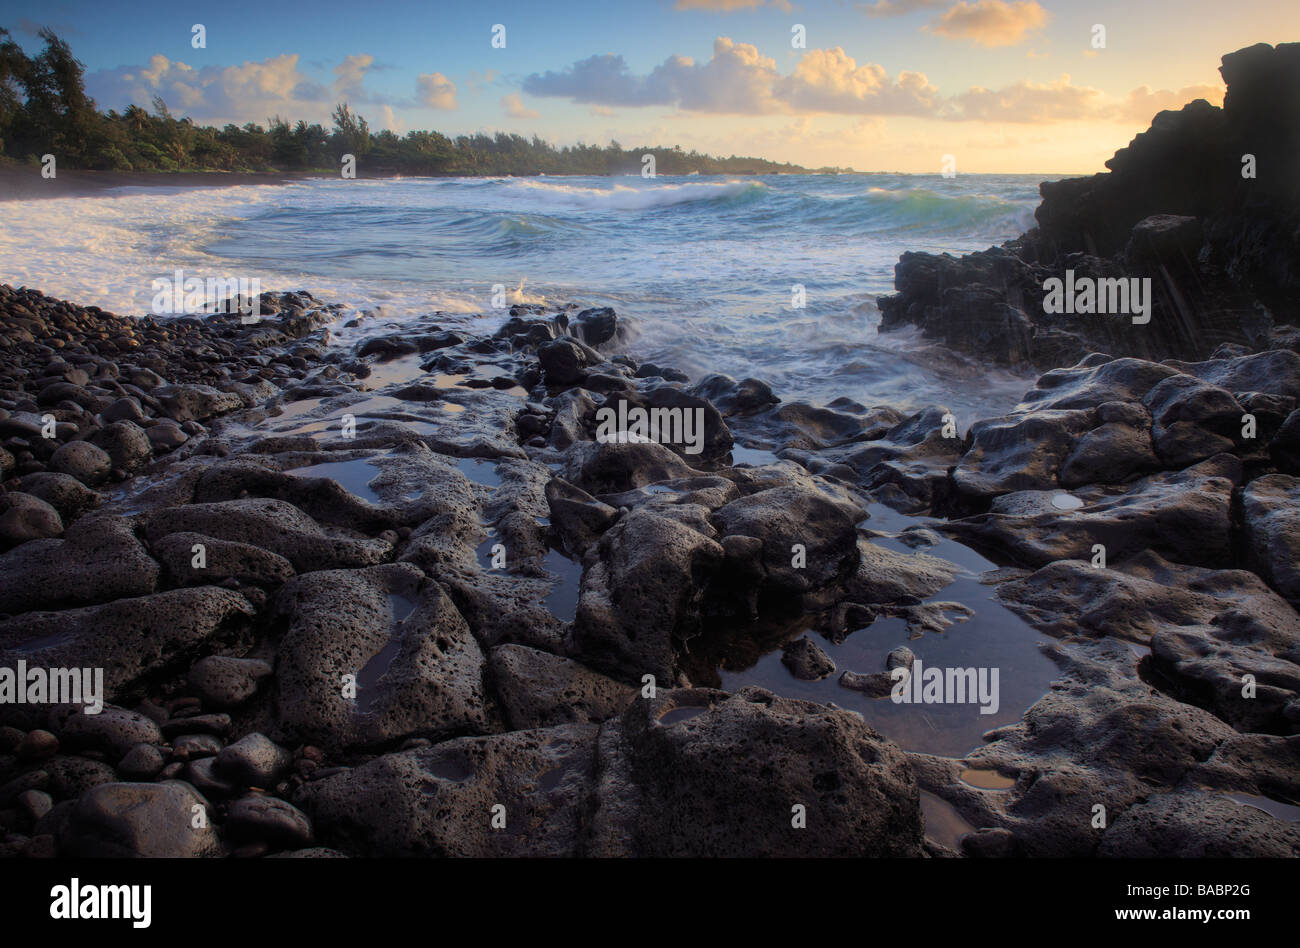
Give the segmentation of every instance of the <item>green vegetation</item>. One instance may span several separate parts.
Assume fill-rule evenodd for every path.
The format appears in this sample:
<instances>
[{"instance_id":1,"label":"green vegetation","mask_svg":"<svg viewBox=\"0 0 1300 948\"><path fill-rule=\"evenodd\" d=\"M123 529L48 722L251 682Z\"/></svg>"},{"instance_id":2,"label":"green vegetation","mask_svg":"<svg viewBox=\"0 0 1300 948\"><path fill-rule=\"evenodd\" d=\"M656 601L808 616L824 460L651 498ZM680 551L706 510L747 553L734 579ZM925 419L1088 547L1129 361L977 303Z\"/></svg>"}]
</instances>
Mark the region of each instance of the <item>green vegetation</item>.
<instances>
[{"instance_id":1,"label":"green vegetation","mask_svg":"<svg viewBox=\"0 0 1300 948\"><path fill-rule=\"evenodd\" d=\"M48 29L39 33L46 46L40 54L30 58L0 27L0 153L15 160L36 162L47 152L56 155L60 168L129 171L338 172L342 155L355 154L359 175L446 175L623 174L640 172L644 154L654 154L657 174L805 173L810 169L753 158L718 158L666 147L625 148L613 140L606 147L582 144L557 148L539 138L501 132L451 138L435 131L412 131L401 137L390 131L371 132L365 120L342 102L334 111L332 128L272 117L265 128L252 123L218 129L196 125L190 118L174 118L161 98L154 97L151 112L133 103L122 112L100 112L84 89L84 66L74 58L69 45Z\"/></svg>"}]
</instances>

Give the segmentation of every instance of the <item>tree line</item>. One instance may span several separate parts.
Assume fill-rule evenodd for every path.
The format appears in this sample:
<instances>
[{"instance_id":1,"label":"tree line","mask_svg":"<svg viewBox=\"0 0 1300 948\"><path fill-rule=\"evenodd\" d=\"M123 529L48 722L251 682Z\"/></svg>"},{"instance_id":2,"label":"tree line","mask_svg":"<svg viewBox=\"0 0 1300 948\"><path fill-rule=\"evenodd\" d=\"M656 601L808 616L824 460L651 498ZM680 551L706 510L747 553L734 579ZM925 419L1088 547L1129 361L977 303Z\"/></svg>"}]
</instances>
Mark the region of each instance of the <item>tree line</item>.
<instances>
[{"instance_id":1,"label":"tree line","mask_svg":"<svg viewBox=\"0 0 1300 948\"><path fill-rule=\"evenodd\" d=\"M172 115L164 101L155 95L149 109L133 103L121 111L100 111L84 87L84 69L67 43L47 28L38 33L45 49L29 57L4 28L0 28L0 154L17 161L39 162L42 155L55 154L61 168L126 171L338 172L343 154L355 155L360 174L458 175L623 174L640 172L645 154L654 155L656 174L807 173L808 168L751 157L715 157L671 146L625 148L615 140L604 146L583 144L557 147L538 137L501 132L450 137L436 131L411 131L401 136L389 130L372 132L366 120L342 102L334 109L332 127L274 116L264 126L252 123L214 128Z\"/></svg>"}]
</instances>

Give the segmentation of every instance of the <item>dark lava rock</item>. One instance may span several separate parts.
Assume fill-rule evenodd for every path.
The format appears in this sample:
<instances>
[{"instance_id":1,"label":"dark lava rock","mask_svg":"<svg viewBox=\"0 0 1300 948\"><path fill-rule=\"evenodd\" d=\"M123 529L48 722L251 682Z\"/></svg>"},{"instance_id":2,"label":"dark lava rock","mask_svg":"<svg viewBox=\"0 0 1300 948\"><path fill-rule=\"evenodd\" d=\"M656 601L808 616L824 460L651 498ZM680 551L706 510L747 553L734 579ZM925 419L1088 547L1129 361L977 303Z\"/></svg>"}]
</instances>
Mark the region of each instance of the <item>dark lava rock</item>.
<instances>
[{"instance_id":1,"label":"dark lava rock","mask_svg":"<svg viewBox=\"0 0 1300 948\"><path fill-rule=\"evenodd\" d=\"M620 328L616 314L612 308L605 307L582 310L570 323L570 329L580 340L590 346L598 346L615 338Z\"/></svg>"},{"instance_id":2,"label":"dark lava rock","mask_svg":"<svg viewBox=\"0 0 1300 948\"><path fill-rule=\"evenodd\" d=\"M47 502L30 494L15 491L0 494L0 545L7 546L22 545L29 541L57 537L64 532L64 523L58 511Z\"/></svg>"},{"instance_id":3,"label":"dark lava rock","mask_svg":"<svg viewBox=\"0 0 1300 948\"><path fill-rule=\"evenodd\" d=\"M253 795L234 801L228 808L223 827L226 837L234 841L264 841L277 848L291 849L309 846L315 839L310 819L290 803L276 797Z\"/></svg>"},{"instance_id":4,"label":"dark lava rock","mask_svg":"<svg viewBox=\"0 0 1300 948\"><path fill-rule=\"evenodd\" d=\"M751 378L746 378L739 381L722 374L714 374L706 377L689 389L691 393L708 400L725 416L750 414L767 409L780 402L767 383Z\"/></svg>"},{"instance_id":5,"label":"dark lava rock","mask_svg":"<svg viewBox=\"0 0 1300 948\"><path fill-rule=\"evenodd\" d=\"M919 854L922 826L916 782L904 754L852 713L809 702L785 699L751 686L732 695L701 689L661 692L658 698L638 701L600 734L596 808L585 852L590 855L688 856L898 856ZM756 768L743 761L764 761Z\"/></svg>"},{"instance_id":6,"label":"dark lava rock","mask_svg":"<svg viewBox=\"0 0 1300 948\"><path fill-rule=\"evenodd\" d=\"M106 700L121 694L141 679L170 670L183 671L196 658L195 651L212 648L213 643L238 637L254 612L247 600L235 592L210 586L164 592L147 597L120 599L107 604L54 613L42 612L0 621L0 662L11 664L21 657L31 666L64 667L103 667Z\"/></svg>"},{"instance_id":7,"label":"dark lava rock","mask_svg":"<svg viewBox=\"0 0 1300 948\"><path fill-rule=\"evenodd\" d=\"M296 575L292 564L282 556L249 543L221 540L196 533L178 532L163 537L152 544L152 553L162 565L169 585L177 586L220 584L230 579L243 584L277 587Z\"/></svg>"},{"instance_id":8,"label":"dark lava rock","mask_svg":"<svg viewBox=\"0 0 1300 948\"><path fill-rule=\"evenodd\" d=\"M59 731L61 744L72 750L87 748L104 752L113 761L118 761L138 744L161 744L163 739L157 724L144 715L107 704L99 713L91 714L78 710L68 715Z\"/></svg>"},{"instance_id":9,"label":"dark lava rock","mask_svg":"<svg viewBox=\"0 0 1300 948\"><path fill-rule=\"evenodd\" d=\"M390 544L379 541L328 534L310 517L291 504L280 500L250 498L214 503L193 504L156 510L142 515L146 535L152 544L173 533L196 533L231 542L251 544L284 557L300 572L351 566L367 566L382 561L391 549Z\"/></svg>"},{"instance_id":10,"label":"dark lava rock","mask_svg":"<svg viewBox=\"0 0 1300 948\"><path fill-rule=\"evenodd\" d=\"M782 662L796 678L806 681L815 681L827 677L835 672L836 666L821 648L806 635L783 647Z\"/></svg>"},{"instance_id":11,"label":"dark lava rock","mask_svg":"<svg viewBox=\"0 0 1300 948\"><path fill-rule=\"evenodd\" d=\"M225 747L216 755L215 770L221 777L240 787L251 787L272 788L287 772L292 763L292 754L262 734L254 732Z\"/></svg>"},{"instance_id":12,"label":"dark lava rock","mask_svg":"<svg viewBox=\"0 0 1300 948\"><path fill-rule=\"evenodd\" d=\"M1242 493L1242 511L1251 566L1296 607L1300 609L1300 479L1286 475L1276 474L1258 478L1247 485Z\"/></svg>"},{"instance_id":13,"label":"dark lava rock","mask_svg":"<svg viewBox=\"0 0 1300 948\"><path fill-rule=\"evenodd\" d=\"M699 690L662 692L657 699L635 701L623 715L601 726L574 724L443 742L432 747L385 755L360 766L304 785L297 802L313 817L320 837L371 855L600 855L605 856L920 855L921 821L916 783L904 755L849 712L779 698L754 688L735 695Z\"/></svg>"},{"instance_id":14,"label":"dark lava rock","mask_svg":"<svg viewBox=\"0 0 1300 948\"><path fill-rule=\"evenodd\" d=\"M105 496L89 489L71 476L50 472L38 472L22 478L20 488L22 492L41 498L57 510L65 525L70 524L84 513L101 505Z\"/></svg>"},{"instance_id":15,"label":"dark lava rock","mask_svg":"<svg viewBox=\"0 0 1300 948\"><path fill-rule=\"evenodd\" d=\"M148 782L154 780L162 770L165 763L161 751L152 744L143 743L133 746L118 763L117 772L124 781Z\"/></svg>"},{"instance_id":16,"label":"dark lava rock","mask_svg":"<svg viewBox=\"0 0 1300 948\"><path fill-rule=\"evenodd\" d=\"M538 357L547 385L565 387L577 384L586 376L588 370L605 360L596 351L571 337L565 336L543 344L537 350Z\"/></svg>"},{"instance_id":17,"label":"dark lava rock","mask_svg":"<svg viewBox=\"0 0 1300 948\"><path fill-rule=\"evenodd\" d=\"M634 509L604 533L585 563L573 635L579 659L623 680L639 681L647 673L664 683L674 681L677 644L698 632L702 602L708 577L719 567L725 554L707 525L701 524L708 532L644 508Z\"/></svg>"},{"instance_id":18,"label":"dark lava rock","mask_svg":"<svg viewBox=\"0 0 1300 948\"><path fill-rule=\"evenodd\" d=\"M82 858L116 858L127 857L170 858L220 855L221 849L216 832L207 816L209 803L187 784L177 780L157 784L111 783L98 786L81 798L71 812L59 836L59 848L63 855Z\"/></svg>"},{"instance_id":19,"label":"dark lava rock","mask_svg":"<svg viewBox=\"0 0 1300 948\"><path fill-rule=\"evenodd\" d=\"M98 516L78 521L67 530L64 539L47 539L26 543L0 557L0 611L15 614L41 608L64 608L150 594L156 587L159 568L133 533L130 522L117 517Z\"/></svg>"},{"instance_id":20,"label":"dark lava rock","mask_svg":"<svg viewBox=\"0 0 1300 948\"><path fill-rule=\"evenodd\" d=\"M634 687L615 681L572 660L523 646L508 644L493 649L489 656L489 673L508 724L513 731L571 723L598 723L619 714L637 694Z\"/></svg>"},{"instance_id":21,"label":"dark lava rock","mask_svg":"<svg viewBox=\"0 0 1300 948\"><path fill-rule=\"evenodd\" d=\"M401 563L348 571L340 570L313 572L297 577L282 588L273 610L285 627L277 655L277 732L290 738L332 747L385 742L408 736L480 733L488 729L483 678L484 656L463 617L442 589L411 564ZM355 696L343 687L346 675L356 682Z\"/></svg>"},{"instance_id":22,"label":"dark lava rock","mask_svg":"<svg viewBox=\"0 0 1300 948\"><path fill-rule=\"evenodd\" d=\"M50 458L49 466L52 471L69 475L89 487L94 487L105 482L108 478L113 465L110 455L100 448L86 441L71 441L58 448Z\"/></svg>"},{"instance_id":23,"label":"dark lava rock","mask_svg":"<svg viewBox=\"0 0 1300 948\"><path fill-rule=\"evenodd\" d=\"M188 682L207 706L219 708L231 708L242 704L255 694L260 682L272 675L273 667L266 662L256 659L245 659L220 656L209 656L200 660L189 670Z\"/></svg>"},{"instance_id":24,"label":"dark lava rock","mask_svg":"<svg viewBox=\"0 0 1300 948\"><path fill-rule=\"evenodd\" d=\"M1002 510L933 525L936 531L995 550L1012 562L1038 567L1062 559L1092 560L1098 544L1104 547L1108 562L1115 562L1149 549L1180 562L1214 565L1225 565L1232 557L1232 495L1241 478L1241 463L1232 455L1219 455L1181 471L1153 474L1126 485L1121 492L1096 487L1075 491L1073 496L1080 504L1077 509L1059 508L1053 502L1060 496L1051 492L1022 492L1001 497ZM1017 511L1014 500L1027 502Z\"/></svg>"}]
</instances>

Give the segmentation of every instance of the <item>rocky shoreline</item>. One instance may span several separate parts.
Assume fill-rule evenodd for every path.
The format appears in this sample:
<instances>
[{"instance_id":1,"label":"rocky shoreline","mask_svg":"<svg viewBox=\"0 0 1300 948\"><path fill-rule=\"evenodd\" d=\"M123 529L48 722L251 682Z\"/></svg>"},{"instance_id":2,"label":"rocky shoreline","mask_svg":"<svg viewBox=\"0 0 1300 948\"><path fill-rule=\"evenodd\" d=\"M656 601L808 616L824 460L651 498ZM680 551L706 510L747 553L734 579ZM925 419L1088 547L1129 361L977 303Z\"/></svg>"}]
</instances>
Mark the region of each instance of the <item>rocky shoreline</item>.
<instances>
[{"instance_id":1,"label":"rocky shoreline","mask_svg":"<svg viewBox=\"0 0 1300 948\"><path fill-rule=\"evenodd\" d=\"M959 429L947 405L909 413L841 398L823 406L783 400L762 380L687 376L625 355L632 326L610 309L514 307L490 336L439 313L398 325L296 292L262 295L260 322L229 315L139 321L0 285L0 668L103 669L103 710L39 699L0 702L0 853L9 856L1297 856L1300 846L1300 344L1285 246L1266 241L1289 206L1187 223L1160 201L1128 207L1127 241L1029 259L1066 225L1049 224L1066 192L1087 241L1125 187L1128 164L1190 121L1253 129L1252 89L1296 57L1295 47L1256 47L1224 59L1230 102L1218 119L1194 104L1138 141L1107 179L1045 186L1039 230L1004 248L959 259L908 254L898 265L900 295L882 303L887 325L912 320L953 347L1030 362L1047 370L1012 412ZM996 650L1007 616L1027 625L1053 672L968 754L944 757L846 707L887 703L901 668L921 683L927 642L964 637L980 669L1025 686L1027 670ZM1150 324L1082 320L1064 329L1040 320L1041 278L1063 264L1096 276L1139 259L1143 247L1188 247L1194 230L1208 241L1180 279L1166 256L1155 271L1178 295L1157 300ZM601 435L615 405L623 436L633 409L699 418L695 440ZM876 636L879 664L838 667L836 646ZM723 685L780 652L773 688ZM813 682L837 700L791 698Z\"/></svg>"},{"instance_id":2,"label":"rocky shoreline","mask_svg":"<svg viewBox=\"0 0 1300 948\"><path fill-rule=\"evenodd\" d=\"M1295 565L1300 542L1300 354L1286 349L1180 365L1096 356L1044 376L1017 412L952 436L941 405L906 417L890 408L781 402L762 381L712 376L693 385L619 354L625 324L611 311L517 307L490 338L443 327L435 315L401 329L355 318L356 346L325 344L341 313L303 293L263 296L260 324L224 317L132 321L7 287L0 289L3 511L0 515L0 666L104 668L106 707L95 716L72 706L0 706L0 813L7 855L1293 855L1300 842L1285 805L1300 799L1300 623ZM943 634L936 597L962 568L931 553L939 533L985 551L1003 568L984 577L1004 605L1050 637L1059 676L1043 697L961 760L904 750L848 710L753 689L718 690L717 665L782 646L793 678L831 675L816 641L866 635L878 617L905 616L920 634ZM598 407L619 402L701 410L703 448L595 439ZM903 647L883 667L842 669L841 687L888 696L888 669L909 662ZM894 532L873 530L866 503L940 517ZM965 826L960 842L924 832L935 806ZM1254 439L1233 436L1248 406L1259 418ZM1094 543L1106 546L1106 567L1093 568Z\"/></svg>"}]
</instances>

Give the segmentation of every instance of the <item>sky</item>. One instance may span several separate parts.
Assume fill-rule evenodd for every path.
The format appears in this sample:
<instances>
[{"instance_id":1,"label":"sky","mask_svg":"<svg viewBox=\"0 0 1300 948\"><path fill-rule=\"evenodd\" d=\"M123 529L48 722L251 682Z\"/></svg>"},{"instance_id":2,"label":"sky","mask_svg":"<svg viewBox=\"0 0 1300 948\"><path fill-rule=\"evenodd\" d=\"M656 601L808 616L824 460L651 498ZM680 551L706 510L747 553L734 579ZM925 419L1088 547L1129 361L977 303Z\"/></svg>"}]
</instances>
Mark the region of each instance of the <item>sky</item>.
<instances>
[{"instance_id":1,"label":"sky","mask_svg":"<svg viewBox=\"0 0 1300 948\"><path fill-rule=\"evenodd\" d=\"M335 103L345 100L376 129L435 129L449 135L509 131L562 144L679 145L688 150L870 171L938 173L948 155L956 172L1091 174L1149 124L1155 113L1200 97L1221 105L1220 56L1245 45L1300 41L1300 5L1292 0L916 0L491 0L357 0L184 2L180 0L0 0L0 22L30 54L41 49L35 31L45 25L66 39L86 68L86 87L101 108L121 108L161 95L171 111L202 124L265 123L273 115L328 124Z\"/></svg>"}]
</instances>

